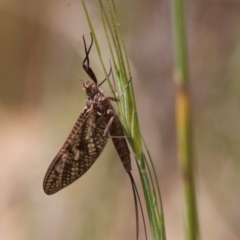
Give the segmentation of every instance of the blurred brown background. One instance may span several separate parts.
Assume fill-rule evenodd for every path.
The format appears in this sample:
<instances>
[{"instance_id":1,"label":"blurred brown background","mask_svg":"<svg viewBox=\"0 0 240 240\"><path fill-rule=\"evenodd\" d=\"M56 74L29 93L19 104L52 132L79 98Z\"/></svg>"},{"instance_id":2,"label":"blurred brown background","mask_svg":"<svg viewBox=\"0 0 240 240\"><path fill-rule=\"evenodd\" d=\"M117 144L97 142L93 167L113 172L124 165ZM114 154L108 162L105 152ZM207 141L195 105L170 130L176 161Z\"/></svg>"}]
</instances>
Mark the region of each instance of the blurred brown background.
<instances>
[{"instance_id":1,"label":"blurred brown background","mask_svg":"<svg viewBox=\"0 0 240 240\"><path fill-rule=\"evenodd\" d=\"M0 5L0 188L0 239L10 240L89 239L135 239L135 216L130 183L110 140L102 155L90 170L79 180L67 188L52 196L45 195L42 189L42 183L45 172L70 132L85 103L85 97L81 80L87 77L81 66L84 55L82 34L89 40L89 31L80 1L74 0L42 1L10 0L1 0ZM187 5L187 20L190 63L194 148L197 165L196 185L201 235L203 240L240 239L240 98L240 1L213 1L195 1ZM173 44L169 1L145 0L137 0L118 2L118 9L130 58L142 132L148 145L156 167L162 194L165 215L167 236L169 240L184 239L183 230L181 181L179 175L176 156L174 100L175 88L172 76L173 70ZM87 1L90 13L93 18L106 64L110 55L104 49L107 44L102 30L97 1ZM99 79L104 77L95 49L91 53L91 64ZM139 184L139 178L133 161L135 179ZM104 90L108 93L108 88L104 86Z\"/></svg>"}]
</instances>

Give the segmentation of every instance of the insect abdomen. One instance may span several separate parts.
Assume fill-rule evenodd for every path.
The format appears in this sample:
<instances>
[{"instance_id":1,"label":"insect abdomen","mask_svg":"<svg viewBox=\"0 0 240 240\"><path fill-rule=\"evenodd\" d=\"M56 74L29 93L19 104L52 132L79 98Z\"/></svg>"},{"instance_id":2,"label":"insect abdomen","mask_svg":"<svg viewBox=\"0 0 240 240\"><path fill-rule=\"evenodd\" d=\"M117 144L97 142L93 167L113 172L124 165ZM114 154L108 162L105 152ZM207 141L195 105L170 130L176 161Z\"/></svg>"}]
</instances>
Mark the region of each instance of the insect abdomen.
<instances>
[{"instance_id":1,"label":"insect abdomen","mask_svg":"<svg viewBox=\"0 0 240 240\"><path fill-rule=\"evenodd\" d=\"M125 138L123 138L124 134L119 118L115 115L114 120L110 129L110 135L113 136L112 140L117 151L123 164L126 171L129 172L131 171L131 163L130 152ZM122 138L117 138L117 136L119 136Z\"/></svg>"}]
</instances>

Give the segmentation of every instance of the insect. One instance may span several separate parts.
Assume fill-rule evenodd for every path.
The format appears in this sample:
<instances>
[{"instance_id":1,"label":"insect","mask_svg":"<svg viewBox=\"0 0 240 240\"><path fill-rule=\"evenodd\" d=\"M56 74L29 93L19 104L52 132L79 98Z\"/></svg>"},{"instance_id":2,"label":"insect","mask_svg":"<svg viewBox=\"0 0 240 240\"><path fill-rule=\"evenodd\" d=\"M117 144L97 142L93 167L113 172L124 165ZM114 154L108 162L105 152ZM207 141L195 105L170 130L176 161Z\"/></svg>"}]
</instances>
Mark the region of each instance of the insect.
<instances>
[{"instance_id":1,"label":"insect","mask_svg":"<svg viewBox=\"0 0 240 240\"><path fill-rule=\"evenodd\" d=\"M43 186L44 192L49 195L53 194L69 185L82 176L93 164L99 156L104 148L109 137L111 137L115 147L126 171L129 175L131 182L134 195L135 206L137 222L137 236L138 234L138 211L137 200L139 201L141 210L142 213L142 207L135 183L131 173L131 162L130 153L124 133L119 119L110 101L119 101L118 99L111 97L107 97L99 87L106 79L104 79L99 85L95 75L90 66L89 54L93 43L93 39L91 34L91 43L88 49L86 45L85 38L83 37L85 53L86 55L82 65L84 69L92 81L83 81L83 88L86 92L86 106L80 115L72 131L64 144L52 162L47 171L44 179Z\"/></svg>"}]
</instances>

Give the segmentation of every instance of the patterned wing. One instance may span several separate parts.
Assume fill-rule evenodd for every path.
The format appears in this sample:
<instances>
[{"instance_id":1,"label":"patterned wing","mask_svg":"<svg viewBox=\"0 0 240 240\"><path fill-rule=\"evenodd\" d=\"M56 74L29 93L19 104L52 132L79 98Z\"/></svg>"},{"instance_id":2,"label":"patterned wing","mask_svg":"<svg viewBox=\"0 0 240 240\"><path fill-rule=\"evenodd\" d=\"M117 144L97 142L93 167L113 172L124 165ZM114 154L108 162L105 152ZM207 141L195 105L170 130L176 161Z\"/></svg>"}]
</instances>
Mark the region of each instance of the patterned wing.
<instances>
[{"instance_id":1,"label":"patterned wing","mask_svg":"<svg viewBox=\"0 0 240 240\"><path fill-rule=\"evenodd\" d=\"M84 174L92 165L98 157L102 151L106 144L107 138L103 138L103 134L106 127L106 123L103 116L96 113L89 113L86 108L77 121L72 131L67 140L51 164L46 174L44 179L43 186L45 193L49 195L53 194L72 183Z\"/></svg>"}]
</instances>

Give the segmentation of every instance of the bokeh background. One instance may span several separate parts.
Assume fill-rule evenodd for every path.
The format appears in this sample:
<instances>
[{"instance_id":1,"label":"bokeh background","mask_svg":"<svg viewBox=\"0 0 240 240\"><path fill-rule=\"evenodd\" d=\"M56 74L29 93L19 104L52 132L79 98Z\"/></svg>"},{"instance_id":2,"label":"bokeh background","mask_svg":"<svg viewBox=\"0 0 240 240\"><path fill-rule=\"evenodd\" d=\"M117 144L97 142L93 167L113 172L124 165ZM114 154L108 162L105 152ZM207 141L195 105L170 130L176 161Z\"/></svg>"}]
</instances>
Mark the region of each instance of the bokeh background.
<instances>
[{"instance_id":1,"label":"bokeh background","mask_svg":"<svg viewBox=\"0 0 240 240\"><path fill-rule=\"evenodd\" d=\"M69 134L85 103L85 97L81 80L87 77L81 66L84 56L82 34L89 40L89 31L82 8L79 0L32 0L1 0L0 5L0 191L0 239L15 240L82 239L86 240L135 239L135 214L130 183L113 146L110 140L105 150L89 172L72 185L52 196L45 195L42 188L42 183L46 170ZM196 161L196 184L201 236L203 240L240 240L240 82L240 2L236 1L209 0L188 2L186 12L191 83L193 142ZM176 154L175 125L175 86L173 80L173 40L171 26L170 2L153 0L121 1L117 4L131 64L141 128L154 161L161 189L165 216L167 239L172 240L184 239L182 212L182 189ZM87 5L94 22L106 64L109 60L109 55L101 24L97 1L87 1ZM91 65L99 79L103 79L104 75L94 48L91 54ZM139 177L133 160L133 173L140 192ZM106 84L103 91L109 92Z\"/></svg>"}]
</instances>

